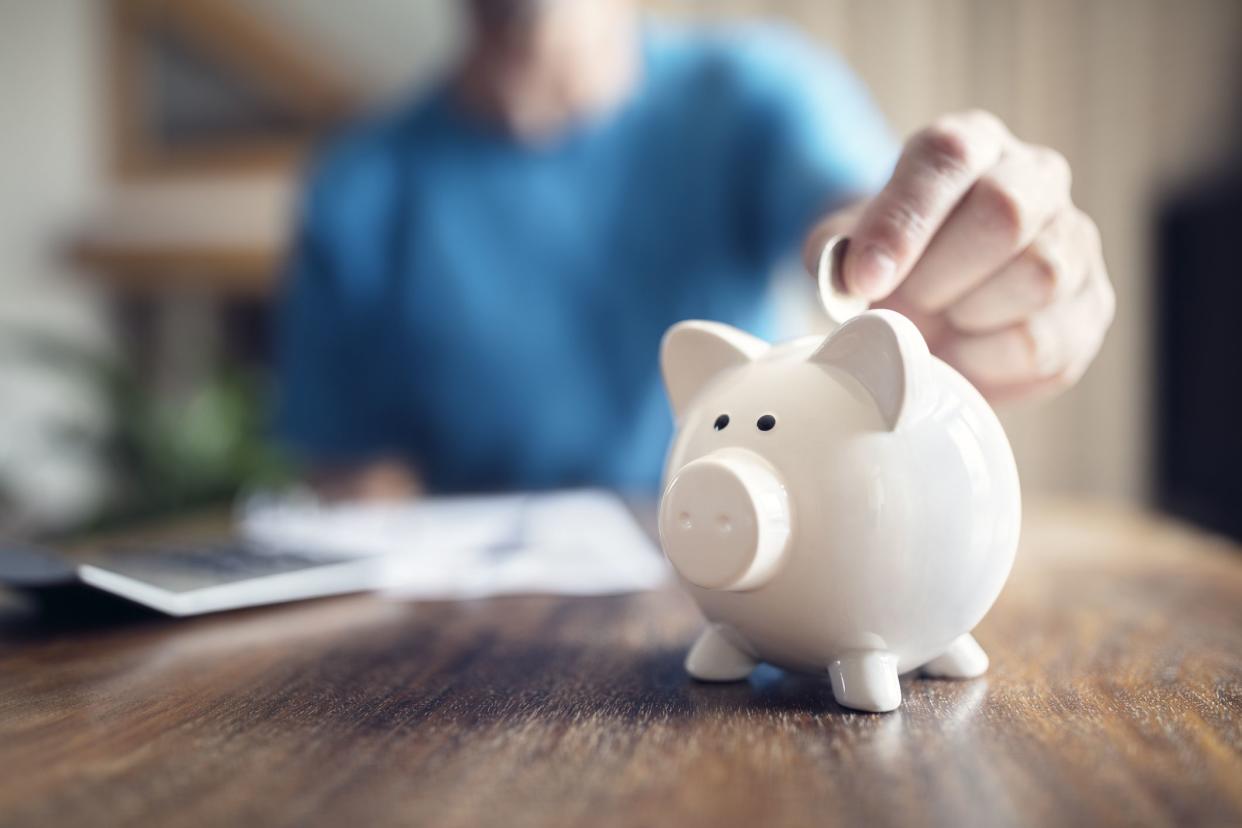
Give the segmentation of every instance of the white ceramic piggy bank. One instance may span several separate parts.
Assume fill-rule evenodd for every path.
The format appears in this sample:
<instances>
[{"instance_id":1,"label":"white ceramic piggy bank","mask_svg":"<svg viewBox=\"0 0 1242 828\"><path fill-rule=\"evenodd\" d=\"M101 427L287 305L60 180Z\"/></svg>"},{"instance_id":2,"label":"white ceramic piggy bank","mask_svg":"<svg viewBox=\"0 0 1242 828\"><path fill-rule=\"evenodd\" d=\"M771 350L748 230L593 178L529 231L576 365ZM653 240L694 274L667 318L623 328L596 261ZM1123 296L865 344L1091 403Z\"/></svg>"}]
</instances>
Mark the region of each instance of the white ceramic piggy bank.
<instances>
[{"instance_id":1,"label":"white ceramic piggy bank","mask_svg":"<svg viewBox=\"0 0 1242 828\"><path fill-rule=\"evenodd\" d=\"M743 680L759 660L802 671L828 671L836 700L844 706L876 712L894 710L901 702L898 674L918 667L930 675L967 678L984 673L989 661L970 633L992 605L1010 572L1019 534L1020 500L1016 468L1006 436L988 404L968 381L930 353L913 323L893 312L877 310L855 316L830 334L773 345L722 324L690 320L672 327L664 338L661 356L665 382L680 427L668 458L659 517L660 538L667 556L709 623L686 657L686 669L698 680Z\"/></svg>"}]
</instances>

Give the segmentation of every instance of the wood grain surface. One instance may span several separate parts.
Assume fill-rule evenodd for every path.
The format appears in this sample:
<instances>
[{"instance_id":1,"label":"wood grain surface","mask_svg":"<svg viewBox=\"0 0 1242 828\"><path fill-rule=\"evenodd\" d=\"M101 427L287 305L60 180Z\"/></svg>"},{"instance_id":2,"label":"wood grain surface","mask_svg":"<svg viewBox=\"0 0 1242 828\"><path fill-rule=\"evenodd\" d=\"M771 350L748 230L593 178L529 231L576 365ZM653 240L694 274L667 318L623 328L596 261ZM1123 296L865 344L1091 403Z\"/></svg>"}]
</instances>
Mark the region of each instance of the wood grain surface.
<instances>
[{"instance_id":1,"label":"wood grain surface","mask_svg":"<svg viewBox=\"0 0 1242 828\"><path fill-rule=\"evenodd\" d=\"M1029 511L1018 565L998 604L976 633L993 658L987 677L963 683L903 677L904 707L891 715L856 714L836 707L825 679L760 668L748 683L712 687L687 680L680 662L701 621L677 590L620 598L517 598L418 604L361 596L179 621L129 611L86 622L57 622L0 597L0 823L7 825L657 825L1242 825L1242 554L1225 542L1137 513L1091 505L1048 504Z\"/></svg>"}]
</instances>

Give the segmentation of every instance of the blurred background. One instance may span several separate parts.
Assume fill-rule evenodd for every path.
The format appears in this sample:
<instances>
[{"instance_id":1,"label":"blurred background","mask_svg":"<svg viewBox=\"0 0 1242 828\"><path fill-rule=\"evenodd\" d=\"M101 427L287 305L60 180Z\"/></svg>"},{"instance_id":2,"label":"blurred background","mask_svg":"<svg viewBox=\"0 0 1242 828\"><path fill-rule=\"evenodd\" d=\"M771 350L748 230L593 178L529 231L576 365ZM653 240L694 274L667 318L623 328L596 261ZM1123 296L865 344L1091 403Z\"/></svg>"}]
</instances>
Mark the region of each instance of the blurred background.
<instances>
[{"instance_id":1,"label":"blurred background","mask_svg":"<svg viewBox=\"0 0 1242 828\"><path fill-rule=\"evenodd\" d=\"M242 489L279 483L294 474L266 440L270 310L296 203L300 171L315 140L353 114L415 93L446 70L460 50L464 29L455 0L5 0L0 3L0 486L0 532L56 532L226 500ZM765 17L789 20L841 54L864 79L901 136L948 110L980 106L998 113L1020 137L1061 149L1075 170L1075 199L1099 224L1118 297L1117 320L1101 355L1079 387L1055 401L1002 411L1028 492L1087 495L1153 505L1242 536L1242 442L1237 437L1242 379L1234 324L1242 287L1234 238L1242 236L1242 3L1229 0L738 0L645 2L652 16L705 20ZM796 310L810 303L809 279L782 279L782 306ZM791 329L806 322L791 311Z\"/></svg>"}]
</instances>

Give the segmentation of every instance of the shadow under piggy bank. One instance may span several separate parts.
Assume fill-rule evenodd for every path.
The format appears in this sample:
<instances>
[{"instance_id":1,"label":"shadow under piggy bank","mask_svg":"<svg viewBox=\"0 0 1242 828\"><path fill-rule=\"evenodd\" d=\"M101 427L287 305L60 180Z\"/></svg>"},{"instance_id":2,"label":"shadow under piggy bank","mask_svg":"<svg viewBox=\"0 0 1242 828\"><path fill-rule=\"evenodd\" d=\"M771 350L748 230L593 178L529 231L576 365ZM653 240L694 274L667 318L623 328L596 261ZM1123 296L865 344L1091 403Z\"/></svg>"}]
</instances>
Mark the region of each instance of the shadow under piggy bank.
<instances>
[{"instance_id":1,"label":"shadow under piggy bank","mask_svg":"<svg viewBox=\"0 0 1242 828\"><path fill-rule=\"evenodd\" d=\"M876 718L872 715L837 704L827 674L819 676L783 670L764 663L755 669L747 681L718 684L698 681L683 674L687 697L697 705L705 705L722 710L731 709L811 714L835 713L863 718ZM914 672L901 676L905 709L910 717L917 718L925 711L931 711L946 724L953 725L971 720L982 704L988 684L986 677L964 682L926 678Z\"/></svg>"}]
</instances>

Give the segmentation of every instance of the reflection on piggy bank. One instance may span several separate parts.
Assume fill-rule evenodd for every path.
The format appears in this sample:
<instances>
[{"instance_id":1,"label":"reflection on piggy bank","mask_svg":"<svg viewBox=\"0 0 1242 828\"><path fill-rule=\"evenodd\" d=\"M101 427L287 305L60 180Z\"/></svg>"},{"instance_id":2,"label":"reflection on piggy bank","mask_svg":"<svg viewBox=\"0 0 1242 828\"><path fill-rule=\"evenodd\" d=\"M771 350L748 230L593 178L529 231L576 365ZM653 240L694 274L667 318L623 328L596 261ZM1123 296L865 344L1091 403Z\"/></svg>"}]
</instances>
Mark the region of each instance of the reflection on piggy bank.
<instances>
[{"instance_id":1,"label":"reflection on piggy bank","mask_svg":"<svg viewBox=\"0 0 1242 828\"><path fill-rule=\"evenodd\" d=\"M711 681L743 680L760 660L795 670L829 672L835 699L844 706L876 712L894 710L901 702L898 674L917 668L936 676L970 678L987 670L987 657L969 633L994 603L1010 571L1018 540L1020 517L1019 482L1010 446L993 411L968 381L930 353L916 326L899 314L878 309L855 316L831 334L773 346L729 326L701 321L680 322L665 335L661 356L665 382L680 427L668 458L659 518L660 541L674 568L710 623L687 655L686 668L695 678Z\"/></svg>"}]
</instances>

